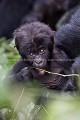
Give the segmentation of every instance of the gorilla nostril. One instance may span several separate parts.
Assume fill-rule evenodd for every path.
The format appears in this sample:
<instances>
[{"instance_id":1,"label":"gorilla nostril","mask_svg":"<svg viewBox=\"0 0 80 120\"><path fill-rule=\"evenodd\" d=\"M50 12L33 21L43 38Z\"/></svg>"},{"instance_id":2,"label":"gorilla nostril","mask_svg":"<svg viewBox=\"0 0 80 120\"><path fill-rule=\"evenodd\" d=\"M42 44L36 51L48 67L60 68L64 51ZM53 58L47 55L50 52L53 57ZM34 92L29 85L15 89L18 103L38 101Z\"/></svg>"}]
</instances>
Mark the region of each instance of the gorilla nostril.
<instances>
[{"instance_id":1,"label":"gorilla nostril","mask_svg":"<svg viewBox=\"0 0 80 120\"><path fill-rule=\"evenodd\" d=\"M42 62L43 61L38 61L40 60L34 62L37 64L41 64Z\"/></svg>"}]
</instances>

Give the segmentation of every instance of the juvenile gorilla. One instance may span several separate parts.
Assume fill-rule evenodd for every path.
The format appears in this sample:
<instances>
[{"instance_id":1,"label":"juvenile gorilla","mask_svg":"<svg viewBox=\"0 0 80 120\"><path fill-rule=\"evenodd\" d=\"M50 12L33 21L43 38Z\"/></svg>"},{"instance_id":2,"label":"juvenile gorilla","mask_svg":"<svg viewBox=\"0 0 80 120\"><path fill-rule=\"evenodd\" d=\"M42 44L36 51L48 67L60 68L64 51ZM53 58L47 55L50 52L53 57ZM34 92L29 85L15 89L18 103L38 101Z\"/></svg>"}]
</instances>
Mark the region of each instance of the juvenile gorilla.
<instances>
[{"instance_id":1,"label":"juvenile gorilla","mask_svg":"<svg viewBox=\"0 0 80 120\"><path fill-rule=\"evenodd\" d=\"M56 74L52 74L45 72L47 71L55 73L65 74L69 74L71 73L70 68L71 64L68 60L67 62L68 58L67 55L62 51L57 48L54 48L54 32L46 25L42 23L38 22L32 22L34 23L26 24L22 26L16 30L15 30L14 34L15 40L15 45L20 54L22 58L13 66L12 75L13 79L20 82L25 82L28 80L32 80L34 79L41 84L41 85L51 89L58 90L71 91L76 89L75 86L76 85L74 79L71 77L65 77L65 78Z\"/></svg>"}]
</instances>

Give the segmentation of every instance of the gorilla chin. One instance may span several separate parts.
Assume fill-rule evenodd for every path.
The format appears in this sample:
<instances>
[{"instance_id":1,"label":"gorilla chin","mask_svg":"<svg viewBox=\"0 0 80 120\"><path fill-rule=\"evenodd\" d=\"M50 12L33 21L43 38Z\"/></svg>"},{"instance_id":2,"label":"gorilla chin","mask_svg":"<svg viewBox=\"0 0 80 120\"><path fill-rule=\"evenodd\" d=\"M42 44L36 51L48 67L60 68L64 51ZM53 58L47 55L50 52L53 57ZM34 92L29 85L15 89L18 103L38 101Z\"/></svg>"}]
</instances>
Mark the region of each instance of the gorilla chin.
<instances>
[{"instance_id":1,"label":"gorilla chin","mask_svg":"<svg viewBox=\"0 0 80 120\"><path fill-rule=\"evenodd\" d=\"M44 75L46 69L47 69L46 65L47 67L47 60L43 59L45 60L40 59L42 60L38 59L38 62L34 61L36 62L33 62L33 66L37 71L39 75Z\"/></svg>"},{"instance_id":2,"label":"gorilla chin","mask_svg":"<svg viewBox=\"0 0 80 120\"><path fill-rule=\"evenodd\" d=\"M37 68L46 69L47 64L47 60L46 59L42 59L41 56L38 60L34 60L33 65L36 69Z\"/></svg>"}]
</instances>

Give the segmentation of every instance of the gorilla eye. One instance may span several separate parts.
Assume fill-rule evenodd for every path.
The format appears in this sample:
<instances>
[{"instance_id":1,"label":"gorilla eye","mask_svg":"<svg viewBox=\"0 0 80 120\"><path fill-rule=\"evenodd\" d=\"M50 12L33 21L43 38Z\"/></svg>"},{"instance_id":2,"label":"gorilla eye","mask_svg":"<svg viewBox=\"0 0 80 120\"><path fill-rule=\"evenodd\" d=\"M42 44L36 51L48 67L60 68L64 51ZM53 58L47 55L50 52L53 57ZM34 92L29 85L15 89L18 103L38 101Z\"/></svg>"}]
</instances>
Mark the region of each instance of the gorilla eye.
<instances>
[{"instance_id":1,"label":"gorilla eye","mask_svg":"<svg viewBox=\"0 0 80 120\"><path fill-rule=\"evenodd\" d=\"M45 52L45 49L40 49L39 53L42 54Z\"/></svg>"},{"instance_id":2,"label":"gorilla eye","mask_svg":"<svg viewBox=\"0 0 80 120\"><path fill-rule=\"evenodd\" d=\"M30 57L34 56L34 53L29 53L29 55Z\"/></svg>"}]
</instances>

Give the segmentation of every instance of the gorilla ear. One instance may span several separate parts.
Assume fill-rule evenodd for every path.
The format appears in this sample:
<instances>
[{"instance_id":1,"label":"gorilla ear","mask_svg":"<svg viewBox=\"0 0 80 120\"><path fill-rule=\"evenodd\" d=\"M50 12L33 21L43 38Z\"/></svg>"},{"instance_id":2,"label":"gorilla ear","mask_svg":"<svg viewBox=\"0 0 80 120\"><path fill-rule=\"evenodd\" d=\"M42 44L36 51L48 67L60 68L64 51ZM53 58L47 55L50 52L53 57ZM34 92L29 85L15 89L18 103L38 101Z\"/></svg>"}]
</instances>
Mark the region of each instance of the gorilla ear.
<instances>
[{"instance_id":1,"label":"gorilla ear","mask_svg":"<svg viewBox=\"0 0 80 120\"><path fill-rule=\"evenodd\" d=\"M15 47L16 47L18 51L19 49L19 38L17 36L17 30L15 30L13 34L13 37L15 44L14 48Z\"/></svg>"},{"instance_id":2,"label":"gorilla ear","mask_svg":"<svg viewBox=\"0 0 80 120\"><path fill-rule=\"evenodd\" d=\"M19 50L19 46L18 39L14 37L13 39L15 43L14 48L18 48L16 49Z\"/></svg>"}]
</instances>

